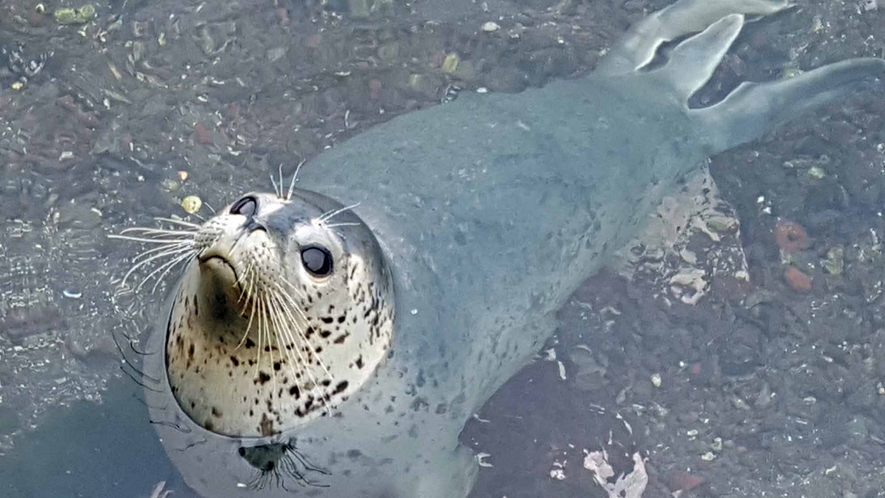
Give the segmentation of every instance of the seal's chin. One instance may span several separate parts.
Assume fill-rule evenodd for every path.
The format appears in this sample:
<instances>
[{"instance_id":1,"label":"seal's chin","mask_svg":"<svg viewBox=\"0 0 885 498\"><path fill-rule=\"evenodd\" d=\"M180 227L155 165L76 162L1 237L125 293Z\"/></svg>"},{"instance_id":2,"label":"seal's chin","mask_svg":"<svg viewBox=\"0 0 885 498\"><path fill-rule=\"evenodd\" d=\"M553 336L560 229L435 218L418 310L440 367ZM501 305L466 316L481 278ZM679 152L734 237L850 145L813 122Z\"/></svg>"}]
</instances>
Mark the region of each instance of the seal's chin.
<instances>
[{"instance_id":1,"label":"seal's chin","mask_svg":"<svg viewBox=\"0 0 885 498\"><path fill-rule=\"evenodd\" d=\"M241 291L239 286L237 274L232 263L220 256L214 255L207 257L199 257L199 261L201 294L210 299L206 300L215 311L212 315L217 316L222 316L239 307L235 305L240 298Z\"/></svg>"}]
</instances>

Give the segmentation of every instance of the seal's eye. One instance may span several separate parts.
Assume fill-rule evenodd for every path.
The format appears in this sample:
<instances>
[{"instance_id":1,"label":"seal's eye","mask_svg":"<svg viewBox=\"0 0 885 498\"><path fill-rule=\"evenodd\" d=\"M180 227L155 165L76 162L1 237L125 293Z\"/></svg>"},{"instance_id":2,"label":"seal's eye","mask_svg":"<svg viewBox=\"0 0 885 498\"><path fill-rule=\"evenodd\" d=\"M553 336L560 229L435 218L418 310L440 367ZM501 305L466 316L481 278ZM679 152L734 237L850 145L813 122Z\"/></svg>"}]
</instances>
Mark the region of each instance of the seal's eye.
<instances>
[{"instance_id":1,"label":"seal's eye","mask_svg":"<svg viewBox=\"0 0 885 498\"><path fill-rule=\"evenodd\" d=\"M309 272L316 277L325 277L332 273L332 257L327 249L315 246L311 246L303 249L301 255L302 262L305 268Z\"/></svg>"},{"instance_id":2,"label":"seal's eye","mask_svg":"<svg viewBox=\"0 0 885 498\"><path fill-rule=\"evenodd\" d=\"M249 217L254 215L257 210L257 200L251 196L245 196L236 201L230 208L230 214L236 215L240 215Z\"/></svg>"}]
</instances>

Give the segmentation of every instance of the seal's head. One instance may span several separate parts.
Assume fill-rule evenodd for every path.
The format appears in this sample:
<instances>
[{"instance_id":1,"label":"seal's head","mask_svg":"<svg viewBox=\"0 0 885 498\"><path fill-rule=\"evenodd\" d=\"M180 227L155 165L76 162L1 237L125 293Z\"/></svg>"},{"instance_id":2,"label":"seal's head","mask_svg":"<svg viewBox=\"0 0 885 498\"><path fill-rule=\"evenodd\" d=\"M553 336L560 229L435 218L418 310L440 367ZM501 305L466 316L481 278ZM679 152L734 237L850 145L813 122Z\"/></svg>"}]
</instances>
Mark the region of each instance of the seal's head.
<instances>
[{"instance_id":1,"label":"seal's head","mask_svg":"<svg viewBox=\"0 0 885 498\"><path fill-rule=\"evenodd\" d=\"M165 349L166 371L171 390L183 411L196 423L211 432L236 437L272 436L296 427L331 410L359 390L385 358L393 335L394 293L391 275L383 253L370 230L351 210L326 197L298 189L286 198L271 194L247 194L231 204L197 229L194 239L195 254L176 290L168 321Z\"/></svg>"}]
</instances>

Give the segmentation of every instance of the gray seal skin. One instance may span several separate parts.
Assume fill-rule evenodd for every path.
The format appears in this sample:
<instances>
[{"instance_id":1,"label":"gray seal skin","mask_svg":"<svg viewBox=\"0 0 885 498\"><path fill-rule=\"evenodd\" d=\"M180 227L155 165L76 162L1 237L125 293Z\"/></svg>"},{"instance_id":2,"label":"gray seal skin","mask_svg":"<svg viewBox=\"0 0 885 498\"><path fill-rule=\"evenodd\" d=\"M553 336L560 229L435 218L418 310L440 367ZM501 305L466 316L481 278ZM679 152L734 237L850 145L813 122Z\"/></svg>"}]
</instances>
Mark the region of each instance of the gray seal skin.
<instances>
[{"instance_id":1,"label":"gray seal skin","mask_svg":"<svg viewBox=\"0 0 885 498\"><path fill-rule=\"evenodd\" d=\"M688 109L688 97L705 84L749 16L768 15L790 7L787 2L763 0L682 0L636 24L590 76L516 94L462 95L455 102L398 117L323 153L302 169L293 195L248 194L197 230L195 250L161 325L150 339L144 368L151 416L169 454L189 485L204 496L291 496L452 498L468 496L478 469L471 451L457 442L464 423L502 383L529 361L555 329L554 316L573 291L639 230L648 214L677 182L710 155L756 138L776 125L849 93L865 81L885 75L885 60L854 59L819 68L788 80L742 84L721 102L703 109ZM326 310L312 302L317 292L336 292L334 313L346 310L345 329L355 313L371 313L372 332L364 324L338 350L304 333ZM254 325L254 303L241 304L244 288L271 288L282 276L301 291L267 300L265 317L290 313L295 333L276 322ZM271 374L254 355L264 348L230 344L247 337L265 337L264 345L293 346L306 354ZM211 353L221 336L230 351L262 364L249 368ZM670 50L666 64L645 70L662 43L695 33ZM373 298L342 292L340 286L374 285ZM310 377L290 396L286 371ZM355 260L362 269L346 282L340 275ZM197 314L190 296L206 304ZM201 357L208 371L192 372ZM353 365L361 351L365 355L362 369ZM295 303L308 303L302 312L292 309Z\"/></svg>"}]
</instances>

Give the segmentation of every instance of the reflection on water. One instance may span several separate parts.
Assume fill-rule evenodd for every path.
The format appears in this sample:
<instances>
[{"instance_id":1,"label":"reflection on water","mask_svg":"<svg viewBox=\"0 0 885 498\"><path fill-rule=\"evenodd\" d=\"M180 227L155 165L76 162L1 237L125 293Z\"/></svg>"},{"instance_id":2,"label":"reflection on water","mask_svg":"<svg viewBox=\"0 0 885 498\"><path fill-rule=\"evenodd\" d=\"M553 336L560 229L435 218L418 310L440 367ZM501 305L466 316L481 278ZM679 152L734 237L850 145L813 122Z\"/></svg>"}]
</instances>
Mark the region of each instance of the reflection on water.
<instances>
[{"instance_id":1,"label":"reflection on water","mask_svg":"<svg viewBox=\"0 0 885 498\"><path fill-rule=\"evenodd\" d=\"M167 480L167 488L176 490L175 496L190 496L185 488L177 482L175 471L167 459L150 425L144 404L139 399L140 393L134 384L126 379L112 381L103 395L103 403L77 402L68 410L55 410L42 421L38 429L19 439L14 449L6 453L0 471L3 495L12 498L59 497L112 497L117 496L146 497L160 479Z\"/></svg>"}]
</instances>

